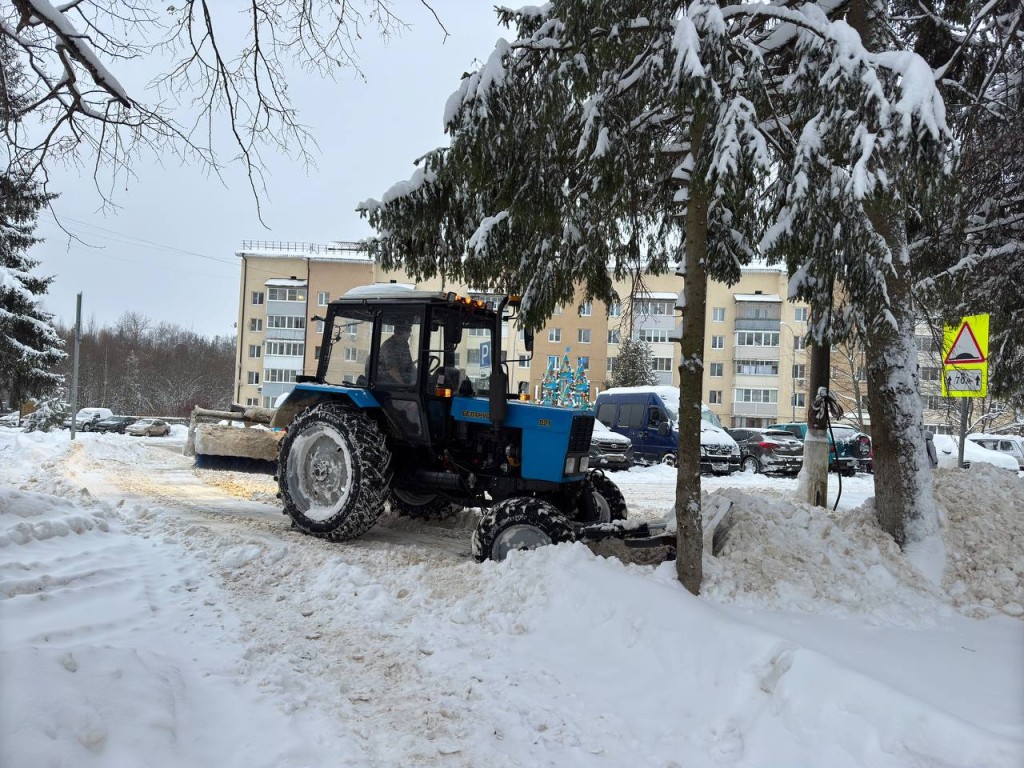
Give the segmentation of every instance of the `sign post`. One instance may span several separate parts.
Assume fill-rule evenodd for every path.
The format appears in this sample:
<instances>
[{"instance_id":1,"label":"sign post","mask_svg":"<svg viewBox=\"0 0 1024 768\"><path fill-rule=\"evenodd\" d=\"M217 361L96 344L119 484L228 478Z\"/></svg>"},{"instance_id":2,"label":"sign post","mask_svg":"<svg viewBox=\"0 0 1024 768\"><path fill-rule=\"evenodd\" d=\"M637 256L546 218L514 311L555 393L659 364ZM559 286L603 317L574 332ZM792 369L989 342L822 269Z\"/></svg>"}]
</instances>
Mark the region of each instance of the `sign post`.
<instances>
[{"instance_id":1,"label":"sign post","mask_svg":"<svg viewBox=\"0 0 1024 768\"><path fill-rule=\"evenodd\" d=\"M958 458L959 466L963 466L964 444L967 429L969 398L984 398L987 394L988 374L989 314L965 316L957 326L945 326L943 337L942 360L942 396L964 398L962 405L960 439Z\"/></svg>"}]
</instances>

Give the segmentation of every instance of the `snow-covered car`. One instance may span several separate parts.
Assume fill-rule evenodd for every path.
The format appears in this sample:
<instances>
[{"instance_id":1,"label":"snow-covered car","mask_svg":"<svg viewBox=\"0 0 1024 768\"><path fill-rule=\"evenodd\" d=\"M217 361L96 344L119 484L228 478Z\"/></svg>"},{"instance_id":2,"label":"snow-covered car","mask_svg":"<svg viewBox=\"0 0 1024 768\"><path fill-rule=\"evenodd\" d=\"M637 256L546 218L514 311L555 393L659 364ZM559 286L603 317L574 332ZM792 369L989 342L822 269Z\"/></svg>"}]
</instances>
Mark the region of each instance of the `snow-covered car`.
<instances>
[{"instance_id":1,"label":"snow-covered car","mask_svg":"<svg viewBox=\"0 0 1024 768\"><path fill-rule=\"evenodd\" d=\"M94 431L96 425L102 420L114 416L113 412L109 408L97 407L86 407L79 410L74 419L76 431ZM70 428L72 419L68 417L63 424L63 428Z\"/></svg>"},{"instance_id":2,"label":"snow-covered car","mask_svg":"<svg viewBox=\"0 0 1024 768\"><path fill-rule=\"evenodd\" d=\"M160 419L148 418L141 419L126 427L126 433L135 436L165 436L170 434L170 427L168 423Z\"/></svg>"},{"instance_id":3,"label":"snow-covered car","mask_svg":"<svg viewBox=\"0 0 1024 768\"><path fill-rule=\"evenodd\" d=\"M968 467L976 463L986 463L1016 472L1020 470L1016 460L1007 454L985 448L970 440L965 440L964 447L964 462ZM959 443L956 437L949 435L934 435L933 439L940 468L957 468Z\"/></svg>"},{"instance_id":4,"label":"snow-covered car","mask_svg":"<svg viewBox=\"0 0 1024 768\"><path fill-rule=\"evenodd\" d=\"M634 462L631 455L632 441L628 438L613 431L599 421L595 420L590 452L589 468L595 468L613 470L625 470L631 468Z\"/></svg>"},{"instance_id":5,"label":"snow-covered car","mask_svg":"<svg viewBox=\"0 0 1024 768\"><path fill-rule=\"evenodd\" d=\"M1000 452L1009 455L1017 461L1019 470L1024 472L1024 439L1019 436L976 433L967 435L967 440L987 449Z\"/></svg>"}]
</instances>

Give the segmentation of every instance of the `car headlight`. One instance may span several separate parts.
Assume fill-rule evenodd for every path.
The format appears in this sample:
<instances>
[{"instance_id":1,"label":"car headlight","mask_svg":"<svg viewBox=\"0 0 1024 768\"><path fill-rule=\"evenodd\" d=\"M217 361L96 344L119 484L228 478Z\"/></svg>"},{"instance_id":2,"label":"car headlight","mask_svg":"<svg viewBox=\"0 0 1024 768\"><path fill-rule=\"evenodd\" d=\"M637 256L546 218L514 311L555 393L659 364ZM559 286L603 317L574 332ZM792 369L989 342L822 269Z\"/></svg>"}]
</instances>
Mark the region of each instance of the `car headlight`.
<instances>
[{"instance_id":1,"label":"car headlight","mask_svg":"<svg viewBox=\"0 0 1024 768\"><path fill-rule=\"evenodd\" d=\"M564 467L564 474L568 475L576 473L577 465L577 457L570 457L566 459Z\"/></svg>"},{"instance_id":2,"label":"car headlight","mask_svg":"<svg viewBox=\"0 0 1024 768\"><path fill-rule=\"evenodd\" d=\"M738 446L739 445L734 445L732 449L732 455L735 456L739 456L740 454L740 450Z\"/></svg>"}]
</instances>

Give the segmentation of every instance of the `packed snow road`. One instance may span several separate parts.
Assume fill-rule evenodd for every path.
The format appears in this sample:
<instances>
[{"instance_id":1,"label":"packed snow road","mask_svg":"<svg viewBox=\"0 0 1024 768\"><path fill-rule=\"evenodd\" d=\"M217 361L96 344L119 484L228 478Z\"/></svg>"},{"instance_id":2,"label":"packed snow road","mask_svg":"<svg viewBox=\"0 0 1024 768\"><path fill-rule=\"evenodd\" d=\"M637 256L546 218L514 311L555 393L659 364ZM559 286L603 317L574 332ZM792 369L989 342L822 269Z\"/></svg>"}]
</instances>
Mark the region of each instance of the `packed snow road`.
<instances>
[{"instance_id":1,"label":"packed snow road","mask_svg":"<svg viewBox=\"0 0 1024 768\"><path fill-rule=\"evenodd\" d=\"M795 481L748 475L706 480L740 508L727 553L705 559L704 597L695 600L678 587L671 564L654 569L597 558L579 544L514 554L506 563L473 563L469 547L472 513L438 524L389 517L359 540L338 545L297 534L282 515L270 477L196 470L180 454L180 439L135 439L114 435L35 435L0 429L0 764L14 768L45 766L498 766L651 765L1018 766L1024 757L1024 637L1022 581L1024 490L992 472L973 475L983 486L964 490L961 474L937 483L937 496L963 508L965 496L978 500L978 513L947 531L947 576L937 585L918 573L871 522L869 477L845 479L838 515L792 503ZM615 474L634 514L656 519L672 508L675 477L666 467Z\"/></svg>"}]
</instances>

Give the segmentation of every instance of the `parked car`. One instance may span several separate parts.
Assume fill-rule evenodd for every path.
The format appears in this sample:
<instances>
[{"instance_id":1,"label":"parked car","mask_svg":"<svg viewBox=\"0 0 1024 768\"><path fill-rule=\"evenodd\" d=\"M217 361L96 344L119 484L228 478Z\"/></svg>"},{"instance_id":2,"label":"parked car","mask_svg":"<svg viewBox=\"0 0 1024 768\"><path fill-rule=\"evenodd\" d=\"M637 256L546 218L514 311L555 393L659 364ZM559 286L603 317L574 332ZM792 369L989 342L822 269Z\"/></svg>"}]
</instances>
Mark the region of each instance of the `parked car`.
<instances>
[{"instance_id":1,"label":"parked car","mask_svg":"<svg viewBox=\"0 0 1024 768\"><path fill-rule=\"evenodd\" d=\"M114 416L113 412L109 408L95 407L86 407L79 410L74 419L76 431L93 431L100 420ZM71 417L64 420L62 427L70 429L72 421Z\"/></svg>"},{"instance_id":2,"label":"parked car","mask_svg":"<svg viewBox=\"0 0 1024 768\"><path fill-rule=\"evenodd\" d=\"M1019 471L1024 471L1024 438L1011 435L1000 435L977 433L967 434L967 440L987 449L1007 454L1018 461Z\"/></svg>"},{"instance_id":3,"label":"parked car","mask_svg":"<svg viewBox=\"0 0 1024 768\"><path fill-rule=\"evenodd\" d=\"M165 436L170 434L170 427L167 422L159 419L149 418L141 419L126 427L126 433L135 436Z\"/></svg>"},{"instance_id":4,"label":"parked car","mask_svg":"<svg viewBox=\"0 0 1024 768\"><path fill-rule=\"evenodd\" d=\"M1019 472L1019 466L1014 458L998 450L989 450L968 439L964 443L964 457L965 469L975 464L985 463L1016 472ZM959 448L959 442L957 436L938 434L933 436L933 441L936 448L939 467L948 469L957 467Z\"/></svg>"},{"instance_id":5,"label":"parked car","mask_svg":"<svg viewBox=\"0 0 1024 768\"><path fill-rule=\"evenodd\" d=\"M873 467L873 451L870 437L851 426L838 424L833 424L827 434L829 442L829 470L852 476L858 471L871 471ZM806 422L794 422L771 425L770 429L779 429L787 431L802 441L806 438L808 426Z\"/></svg>"},{"instance_id":6,"label":"parked car","mask_svg":"<svg viewBox=\"0 0 1024 768\"><path fill-rule=\"evenodd\" d=\"M745 471L770 474L774 473L795 475L800 471L803 461L803 442L788 431L779 429L747 428L732 428L726 430L738 444L741 452L741 468Z\"/></svg>"},{"instance_id":7,"label":"parked car","mask_svg":"<svg viewBox=\"0 0 1024 768\"><path fill-rule=\"evenodd\" d=\"M613 470L627 470L633 466L632 449L632 443L630 439L611 430L599 421L595 421L591 443L589 467L594 468Z\"/></svg>"},{"instance_id":8,"label":"parked car","mask_svg":"<svg viewBox=\"0 0 1024 768\"><path fill-rule=\"evenodd\" d=\"M634 454L641 459L675 465L679 439L678 426L679 388L667 386L611 388L600 393L595 403L596 419L614 431L632 440ZM723 475L738 471L740 464L740 451L735 442L722 427L716 415L702 404L701 437L701 472Z\"/></svg>"},{"instance_id":9,"label":"parked car","mask_svg":"<svg viewBox=\"0 0 1024 768\"><path fill-rule=\"evenodd\" d=\"M127 427L137 421L136 417L124 416L112 416L107 418L102 419L95 424L95 431L102 432L112 432L124 434Z\"/></svg>"}]
</instances>

